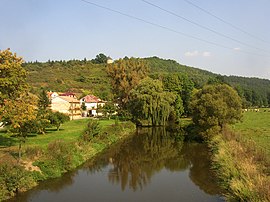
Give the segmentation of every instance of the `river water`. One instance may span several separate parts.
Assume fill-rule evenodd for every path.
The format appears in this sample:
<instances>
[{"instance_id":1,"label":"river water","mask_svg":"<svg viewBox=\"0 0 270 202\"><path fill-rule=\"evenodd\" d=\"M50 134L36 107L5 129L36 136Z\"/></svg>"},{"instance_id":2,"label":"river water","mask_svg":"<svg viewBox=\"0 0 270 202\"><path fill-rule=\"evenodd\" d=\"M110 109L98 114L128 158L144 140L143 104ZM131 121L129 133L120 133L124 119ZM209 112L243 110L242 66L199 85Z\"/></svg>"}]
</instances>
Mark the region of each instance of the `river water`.
<instances>
[{"instance_id":1,"label":"river water","mask_svg":"<svg viewBox=\"0 0 270 202\"><path fill-rule=\"evenodd\" d=\"M113 202L150 202L197 201L199 202L224 201L220 194L221 192L217 184L214 176L210 169L210 155L205 145L192 143L186 143L173 137L170 133L161 128L145 128L138 130L137 133L126 140L113 146L108 150L92 160L87 162L75 171L67 173L63 177L43 182L34 189L19 195L9 201L60 202L82 201Z\"/></svg>"}]
</instances>

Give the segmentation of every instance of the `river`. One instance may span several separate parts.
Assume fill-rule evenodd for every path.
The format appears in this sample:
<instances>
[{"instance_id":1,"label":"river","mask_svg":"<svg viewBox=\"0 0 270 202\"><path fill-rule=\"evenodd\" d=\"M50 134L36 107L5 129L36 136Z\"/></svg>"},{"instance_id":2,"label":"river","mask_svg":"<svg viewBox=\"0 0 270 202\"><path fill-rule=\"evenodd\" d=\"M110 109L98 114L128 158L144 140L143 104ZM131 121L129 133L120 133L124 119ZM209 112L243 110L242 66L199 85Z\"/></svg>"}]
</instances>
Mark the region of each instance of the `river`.
<instances>
[{"instance_id":1,"label":"river","mask_svg":"<svg viewBox=\"0 0 270 202\"><path fill-rule=\"evenodd\" d=\"M197 202L225 201L221 196L221 191L216 182L217 181L210 169L210 155L205 145L196 143L186 143L173 137L171 133L167 132L162 128L145 128L137 130L137 133L124 141L115 145L92 160L87 162L75 171L67 173L61 178L50 180L40 183L40 185L29 191L21 194L8 201L59 202L83 201L112 202L148 202L199 201Z\"/></svg>"}]
</instances>

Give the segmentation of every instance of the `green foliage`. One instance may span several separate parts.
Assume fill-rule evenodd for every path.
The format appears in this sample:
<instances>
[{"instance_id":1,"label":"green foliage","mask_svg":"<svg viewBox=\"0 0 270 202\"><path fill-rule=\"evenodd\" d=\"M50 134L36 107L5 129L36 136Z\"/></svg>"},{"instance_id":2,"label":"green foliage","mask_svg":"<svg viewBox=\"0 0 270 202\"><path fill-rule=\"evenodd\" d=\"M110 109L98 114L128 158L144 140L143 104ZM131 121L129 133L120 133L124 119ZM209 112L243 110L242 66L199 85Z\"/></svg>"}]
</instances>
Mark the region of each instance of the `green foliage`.
<instances>
[{"instance_id":1,"label":"green foliage","mask_svg":"<svg viewBox=\"0 0 270 202\"><path fill-rule=\"evenodd\" d=\"M49 107L50 101L48 97L46 91L47 93L47 91L43 89L39 95L38 100L38 106L39 110L45 110Z\"/></svg>"},{"instance_id":2,"label":"green foliage","mask_svg":"<svg viewBox=\"0 0 270 202\"><path fill-rule=\"evenodd\" d=\"M62 124L70 120L69 116L59 112L50 112L48 119L49 119L50 123L52 126L56 126L57 128L58 131L61 125Z\"/></svg>"},{"instance_id":3,"label":"green foliage","mask_svg":"<svg viewBox=\"0 0 270 202\"><path fill-rule=\"evenodd\" d=\"M167 73L173 73L173 74L177 73L181 73L188 76L194 84L196 88L200 88L207 83L208 79L211 77L215 77L215 74L212 73L201 69L196 68L183 65L180 64L173 60L167 60L156 57L151 57L149 58L145 58L145 59L149 64L151 73L158 73L162 74Z\"/></svg>"},{"instance_id":4,"label":"green foliage","mask_svg":"<svg viewBox=\"0 0 270 202\"><path fill-rule=\"evenodd\" d=\"M140 119L147 120L149 125L155 125L153 126L161 125L165 125L173 108L173 102L175 101L176 95L173 93L164 91L162 82L158 80L154 80L148 77L141 81L137 87L131 92L131 100L129 104L129 108L132 114L135 119Z\"/></svg>"},{"instance_id":5,"label":"green foliage","mask_svg":"<svg viewBox=\"0 0 270 202\"><path fill-rule=\"evenodd\" d=\"M175 109L177 117L181 118L180 117L182 114L189 115L189 108L188 108L192 92L194 88L194 84L193 83L186 75L177 73L179 74L167 74L161 75L161 77L164 87L165 90L170 92L174 92L177 96L177 98L175 102Z\"/></svg>"},{"instance_id":6,"label":"green foliage","mask_svg":"<svg viewBox=\"0 0 270 202\"><path fill-rule=\"evenodd\" d=\"M104 114L104 115L110 119L110 118L112 115L112 114L116 112L117 108L115 105L115 103L109 101L109 102L106 103L102 110Z\"/></svg>"},{"instance_id":7,"label":"green foliage","mask_svg":"<svg viewBox=\"0 0 270 202\"><path fill-rule=\"evenodd\" d=\"M91 93L94 94L102 99L107 100L109 95L111 91L110 80L106 72L106 64L94 64L90 61L70 60L68 61L55 61L52 63L47 62L43 63L39 62L32 62L23 64L23 67L29 72L27 76L27 82L31 85L32 89L31 89L35 94L39 93L41 87L52 91L61 92L73 91L74 93L90 94L88 93L91 89Z\"/></svg>"},{"instance_id":8,"label":"green foliage","mask_svg":"<svg viewBox=\"0 0 270 202\"><path fill-rule=\"evenodd\" d=\"M3 200L15 195L16 193L28 190L29 189L36 185L36 181L31 177L31 172L27 171L25 171L23 167L10 165L4 164L5 165L0 165L0 183L1 187L0 192L0 200Z\"/></svg>"},{"instance_id":9,"label":"green foliage","mask_svg":"<svg viewBox=\"0 0 270 202\"><path fill-rule=\"evenodd\" d=\"M67 61L52 61L43 63L39 62L31 62L23 64L23 66L29 73L26 80L30 83L32 92L38 94L40 87L43 87L55 91L68 91L72 89L75 92L82 93L91 89L91 93L105 100L110 100L111 89L112 89L110 78L106 71L107 64L94 64L90 61L84 60L71 60ZM181 97L182 98L185 111L185 115L189 115L190 111L188 108L190 97L190 93L193 87L200 88L209 82L220 83L226 83L236 89L243 101L245 107L254 106L267 106L270 102L270 81L265 79L239 77L233 76L222 76L200 69L182 65L173 60L167 60L156 57L149 57L151 58L139 59L146 62L149 67L150 77L152 78L159 79L163 77L163 75L174 74L182 75L182 81L185 76L188 82L183 82ZM126 58L122 59L125 60L127 65L132 58ZM126 72L127 76L130 72Z\"/></svg>"},{"instance_id":10,"label":"green foliage","mask_svg":"<svg viewBox=\"0 0 270 202\"><path fill-rule=\"evenodd\" d=\"M46 130L46 128L50 126L50 122L48 118L49 118L50 110L48 109L50 102L50 101L45 90L43 89L40 93L38 97L38 111L37 115L36 120L33 121L33 127L35 127L37 133L40 134L45 134Z\"/></svg>"},{"instance_id":11,"label":"green foliage","mask_svg":"<svg viewBox=\"0 0 270 202\"><path fill-rule=\"evenodd\" d=\"M87 108L85 104L85 102L82 102L81 108L84 112Z\"/></svg>"},{"instance_id":12,"label":"green foliage","mask_svg":"<svg viewBox=\"0 0 270 202\"><path fill-rule=\"evenodd\" d=\"M246 106L244 107L255 106L259 107L264 106L269 106L270 104L270 81L266 79L253 78L249 78L234 76L222 76L224 81L229 84L236 89L239 95L240 95L244 102Z\"/></svg>"},{"instance_id":13,"label":"green foliage","mask_svg":"<svg viewBox=\"0 0 270 202\"><path fill-rule=\"evenodd\" d=\"M90 61L93 62L91 63L98 64L107 63L107 61L109 58L109 57L102 53L101 53L97 55L96 54L96 58Z\"/></svg>"},{"instance_id":14,"label":"green foliage","mask_svg":"<svg viewBox=\"0 0 270 202\"><path fill-rule=\"evenodd\" d=\"M92 140L95 136L99 135L99 134L101 130L99 123L97 120L94 120L90 119L87 125L87 127L84 132L82 136L82 137L84 141L88 141Z\"/></svg>"},{"instance_id":15,"label":"green foliage","mask_svg":"<svg viewBox=\"0 0 270 202\"><path fill-rule=\"evenodd\" d=\"M19 140L19 157L18 161L20 160L21 156L21 147L23 142L25 142L26 138L29 133L33 132L33 124L35 120L37 115L36 106L36 97L30 94L21 94L21 96L20 97L13 100L5 100L4 104L3 108L4 107L2 119L3 120L8 123L9 126L9 130L17 136Z\"/></svg>"},{"instance_id":16,"label":"green foliage","mask_svg":"<svg viewBox=\"0 0 270 202\"><path fill-rule=\"evenodd\" d=\"M206 85L194 95L191 103L192 115L193 122L201 129L206 139L213 135L217 134L225 124L235 123L236 121L240 120L241 116L241 100L236 91L232 88L225 84L218 84L216 85Z\"/></svg>"}]
</instances>

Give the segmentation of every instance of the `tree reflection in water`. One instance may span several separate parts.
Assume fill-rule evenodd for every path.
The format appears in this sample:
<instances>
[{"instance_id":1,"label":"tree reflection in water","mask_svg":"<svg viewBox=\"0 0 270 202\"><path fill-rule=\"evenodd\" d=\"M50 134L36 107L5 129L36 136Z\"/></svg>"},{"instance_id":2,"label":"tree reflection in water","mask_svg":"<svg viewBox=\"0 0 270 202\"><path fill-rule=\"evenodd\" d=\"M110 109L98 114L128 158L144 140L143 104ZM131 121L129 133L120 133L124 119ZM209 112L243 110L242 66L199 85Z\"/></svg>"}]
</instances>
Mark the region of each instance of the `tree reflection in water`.
<instances>
[{"instance_id":1,"label":"tree reflection in water","mask_svg":"<svg viewBox=\"0 0 270 202\"><path fill-rule=\"evenodd\" d=\"M135 191L141 189L148 184L155 173L160 172L163 168L172 171L181 171L189 169L190 171L190 177L194 183L207 193L212 194L219 194L215 181L211 178L212 174L210 173L210 156L205 145L199 144L184 143L184 142L178 139L161 127L157 127L153 128L144 128L138 129L137 134L132 137L123 143L111 149L97 159L99 167L100 168L110 163L110 169L108 175L108 180L114 184L116 183L121 185L122 190L126 190L127 186ZM97 166L91 166L90 169L92 172L97 170Z\"/></svg>"}]
</instances>

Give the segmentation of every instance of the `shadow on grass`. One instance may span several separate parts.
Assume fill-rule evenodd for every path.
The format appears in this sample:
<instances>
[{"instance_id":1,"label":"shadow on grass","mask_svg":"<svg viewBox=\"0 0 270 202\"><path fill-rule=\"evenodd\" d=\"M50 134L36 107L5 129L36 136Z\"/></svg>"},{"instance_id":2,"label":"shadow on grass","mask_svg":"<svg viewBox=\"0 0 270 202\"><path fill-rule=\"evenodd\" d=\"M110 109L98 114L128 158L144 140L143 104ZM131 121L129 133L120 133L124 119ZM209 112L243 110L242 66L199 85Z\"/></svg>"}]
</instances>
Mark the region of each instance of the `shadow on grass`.
<instances>
[{"instance_id":1,"label":"shadow on grass","mask_svg":"<svg viewBox=\"0 0 270 202\"><path fill-rule=\"evenodd\" d=\"M47 130L46 128L46 133L48 133L57 132L57 129L55 128L48 128ZM61 129L61 127L58 131L63 131L65 129Z\"/></svg>"},{"instance_id":2,"label":"shadow on grass","mask_svg":"<svg viewBox=\"0 0 270 202\"><path fill-rule=\"evenodd\" d=\"M15 138L8 136L7 136L0 134L0 147L10 147L15 145L17 141Z\"/></svg>"}]
</instances>

